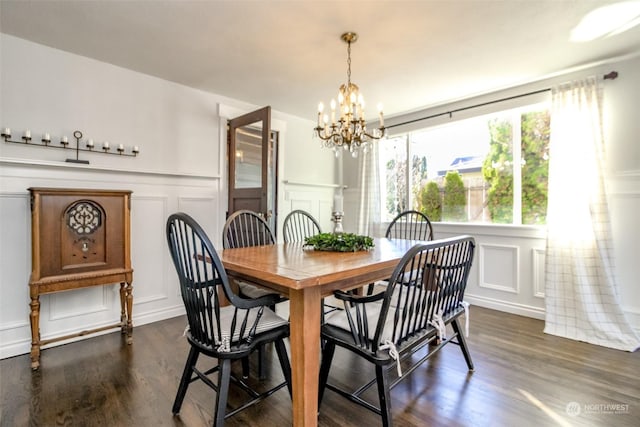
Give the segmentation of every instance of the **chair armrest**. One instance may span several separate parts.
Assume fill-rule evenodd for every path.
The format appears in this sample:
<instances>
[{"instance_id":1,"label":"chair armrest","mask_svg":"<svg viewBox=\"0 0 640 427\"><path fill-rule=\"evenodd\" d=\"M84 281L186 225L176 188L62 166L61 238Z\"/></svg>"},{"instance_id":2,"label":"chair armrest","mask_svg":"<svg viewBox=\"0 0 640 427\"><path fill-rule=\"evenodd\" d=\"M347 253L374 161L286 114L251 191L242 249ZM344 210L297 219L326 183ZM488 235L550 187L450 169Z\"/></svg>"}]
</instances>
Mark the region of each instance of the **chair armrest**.
<instances>
[{"instance_id":1,"label":"chair armrest","mask_svg":"<svg viewBox=\"0 0 640 427\"><path fill-rule=\"evenodd\" d=\"M342 291L335 291L334 296L336 299L352 303L367 303L379 301L385 298L385 292L381 292L376 294L370 295L358 295Z\"/></svg>"},{"instance_id":2,"label":"chair armrest","mask_svg":"<svg viewBox=\"0 0 640 427\"><path fill-rule=\"evenodd\" d=\"M272 306L282 301L281 295L275 293L256 298L245 298L235 294L233 299L232 304L241 309L248 309L263 306Z\"/></svg>"}]
</instances>

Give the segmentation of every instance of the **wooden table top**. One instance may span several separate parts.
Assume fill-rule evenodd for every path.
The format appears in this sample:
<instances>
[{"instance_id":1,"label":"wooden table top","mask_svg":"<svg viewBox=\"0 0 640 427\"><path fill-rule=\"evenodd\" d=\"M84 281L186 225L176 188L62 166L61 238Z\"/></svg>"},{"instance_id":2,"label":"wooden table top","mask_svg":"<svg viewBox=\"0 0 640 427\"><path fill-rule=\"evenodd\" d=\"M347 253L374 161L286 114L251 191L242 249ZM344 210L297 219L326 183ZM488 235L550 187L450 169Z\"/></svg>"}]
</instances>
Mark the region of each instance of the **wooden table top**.
<instances>
[{"instance_id":1,"label":"wooden table top","mask_svg":"<svg viewBox=\"0 0 640 427\"><path fill-rule=\"evenodd\" d=\"M351 282L355 285L360 284L374 276L381 278L389 277L403 255L417 242L398 239L374 238L374 248L368 251L344 252L315 251L311 248L303 248L303 243L282 243L274 245L234 249L226 249L221 252L221 259L225 267L231 274L251 280L286 293L288 289L300 289L312 286L331 287L327 291L345 288Z\"/></svg>"}]
</instances>

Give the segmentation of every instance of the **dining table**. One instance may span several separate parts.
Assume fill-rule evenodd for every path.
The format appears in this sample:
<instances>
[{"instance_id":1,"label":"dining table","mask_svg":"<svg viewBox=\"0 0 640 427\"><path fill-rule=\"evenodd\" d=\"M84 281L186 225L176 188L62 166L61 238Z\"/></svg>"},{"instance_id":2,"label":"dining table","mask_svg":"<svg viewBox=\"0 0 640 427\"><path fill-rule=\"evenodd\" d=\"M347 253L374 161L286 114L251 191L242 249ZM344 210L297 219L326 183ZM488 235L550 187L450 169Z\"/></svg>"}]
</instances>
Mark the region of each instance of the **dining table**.
<instances>
[{"instance_id":1,"label":"dining table","mask_svg":"<svg viewBox=\"0 0 640 427\"><path fill-rule=\"evenodd\" d=\"M220 253L222 262L229 276L254 283L279 293L289 299L290 341L292 376L292 390L293 426L318 426L318 398L320 355L320 338L322 299L337 290L349 290L389 278L402 257L417 242L403 239L374 238L374 245L372 249L353 252L319 251L298 242L230 249L225 249Z\"/></svg>"}]
</instances>

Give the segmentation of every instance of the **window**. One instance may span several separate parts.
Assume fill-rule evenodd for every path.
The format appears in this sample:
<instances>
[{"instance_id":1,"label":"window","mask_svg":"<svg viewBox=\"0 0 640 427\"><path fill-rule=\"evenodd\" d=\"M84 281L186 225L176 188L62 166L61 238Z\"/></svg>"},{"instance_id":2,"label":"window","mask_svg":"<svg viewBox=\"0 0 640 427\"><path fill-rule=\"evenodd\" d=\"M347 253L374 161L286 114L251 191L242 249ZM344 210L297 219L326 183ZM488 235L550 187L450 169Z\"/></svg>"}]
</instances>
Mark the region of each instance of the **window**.
<instances>
[{"instance_id":1,"label":"window","mask_svg":"<svg viewBox=\"0 0 640 427\"><path fill-rule=\"evenodd\" d=\"M380 168L382 221L389 221L398 213L410 208L422 211L434 221L516 224L544 224L546 219L549 135L550 118L547 103L471 118L390 137L380 142Z\"/></svg>"}]
</instances>

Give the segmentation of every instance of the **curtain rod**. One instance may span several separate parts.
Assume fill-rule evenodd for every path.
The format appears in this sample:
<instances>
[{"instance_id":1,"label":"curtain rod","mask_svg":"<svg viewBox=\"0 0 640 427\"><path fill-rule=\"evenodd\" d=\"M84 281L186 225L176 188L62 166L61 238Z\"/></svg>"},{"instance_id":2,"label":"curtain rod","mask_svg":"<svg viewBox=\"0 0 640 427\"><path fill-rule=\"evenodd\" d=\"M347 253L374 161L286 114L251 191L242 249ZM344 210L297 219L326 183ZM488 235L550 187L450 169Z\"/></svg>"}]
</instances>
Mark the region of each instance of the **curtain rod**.
<instances>
[{"instance_id":1,"label":"curtain rod","mask_svg":"<svg viewBox=\"0 0 640 427\"><path fill-rule=\"evenodd\" d=\"M410 120L395 124L390 125L386 127L388 129L414 123L420 121L447 115L451 118L453 114L471 109L520 98L550 91L551 87L542 89L521 94L490 101L456 109L445 112L435 114L428 116ZM611 71L603 76L603 79L608 80L606 79L615 80L618 76L618 71Z\"/></svg>"}]
</instances>

